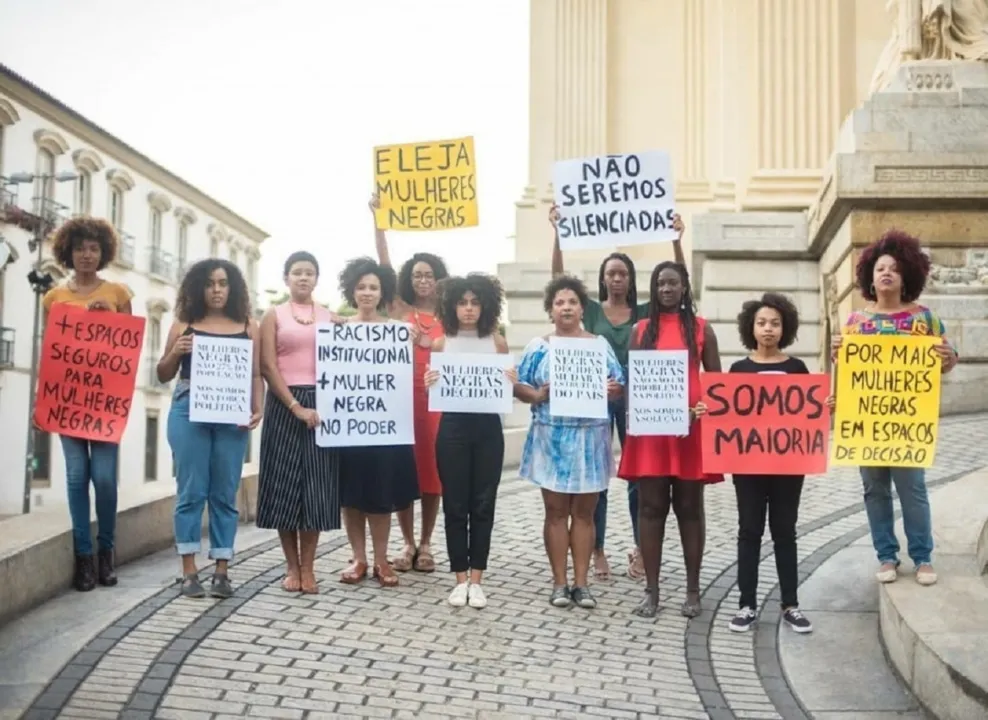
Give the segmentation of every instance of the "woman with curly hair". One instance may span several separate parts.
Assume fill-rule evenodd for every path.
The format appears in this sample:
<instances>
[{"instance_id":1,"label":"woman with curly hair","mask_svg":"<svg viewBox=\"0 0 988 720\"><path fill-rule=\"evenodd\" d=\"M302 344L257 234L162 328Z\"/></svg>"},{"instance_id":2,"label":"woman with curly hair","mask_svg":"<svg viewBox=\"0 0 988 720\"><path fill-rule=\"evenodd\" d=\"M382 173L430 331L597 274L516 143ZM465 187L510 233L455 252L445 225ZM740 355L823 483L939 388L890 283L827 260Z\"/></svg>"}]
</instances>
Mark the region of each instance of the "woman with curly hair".
<instances>
[{"instance_id":1,"label":"woman with curly hair","mask_svg":"<svg viewBox=\"0 0 988 720\"><path fill-rule=\"evenodd\" d=\"M414 361L414 385L415 461L421 499L421 533L419 543L415 544L414 523L414 504L397 514L404 541L403 551L391 564L399 572L415 571L427 573L434 572L436 565L431 549L431 541L438 515L442 490L436 458L436 444L440 415L428 410L428 392L424 385L425 374L434 341L442 335L442 326L437 317L438 307L437 284L449 276L443 259L430 253L416 253L402 265L397 277L397 291L384 309L390 318L408 323L412 326ZM375 243L380 265L392 267L385 231L377 228L375 223ZM376 192L368 203L372 214L381 206Z\"/></svg>"},{"instance_id":2,"label":"woman with curly hair","mask_svg":"<svg viewBox=\"0 0 988 720\"><path fill-rule=\"evenodd\" d=\"M341 576L341 583L359 584L368 574L365 525L370 527L373 555L373 575L381 587L394 588L400 582L388 561L387 554L392 514L407 510L419 496L413 447L409 445L344 447L340 449L340 485L344 524L353 552L353 561ZM383 317L382 312L393 302L397 283L393 270L366 257L350 260L339 275L339 286L344 300L358 312L346 321L364 323L393 323L397 321Z\"/></svg>"},{"instance_id":3,"label":"woman with curly hair","mask_svg":"<svg viewBox=\"0 0 988 720\"><path fill-rule=\"evenodd\" d=\"M260 323L262 374L269 385L261 436L256 526L278 530L286 560L286 576L282 584L284 591L314 594L318 592L314 563L320 532L339 529L341 525L337 449L317 446L316 430L321 421L316 409L316 324L340 320L314 300L313 293L319 279L319 263L311 253L300 251L291 254L284 263L284 280L289 290L289 300L269 308Z\"/></svg>"},{"instance_id":4,"label":"woman with curly hair","mask_svg":"<svg viewBox=\"0 0 988 720\"><path fill-rule=\"evenodd\" d=\"M796 527L804 475L751 475L733 474L738 511L738 582L740 593L739 610L728 626L734 632L745 632L753 626L757 617L757 588L762 539L768 514L782 601L783 621L797 633L812 632L812 624L800 610L797 597L798 573ZM799 319L797 308L787 296L766 292L760 299L745 302L737 318L738 329L742 345L750 352L749 356L733 363L730 373L787 374L808 374L808 369L803 360L783 353L797 338ZM706 408L699 403L696 414L701 416Z\"/></svg>"},{"instance_id":5,"label":"woman with curly hair","mask_svg":"<svg viewBox=\"0 0 988 720\"><path fill-rule=\"evenodd\" d=\"M67 500L72 523L75 559L74 586L78 591L91 591L97 583L111 587L117 584L114 563L115 526L117 502L117 471L119 446L115 444L60 435L65 460ZM119 242L115 229L104 220L90 217L78 217L65 222L53 235L52 248L55 260L73 275L67 283L47 291L42 302L46 314L56 304L62 303L95 311L132 313L131 301L133 294L126 285L103 280L98 274L114 260ZM94 568L90 510L90 484L94 487L98 534L97 562Z\"/></svg>"},{"instance_id":6,"label":"woman with curly hair","mask_svg":"<svg viewBox=\"0 0 988 720\"><path fill-rule=\"evenodd\" d=\"M636 283L636 268L631 258L624 253L614 252L603 259L599 268L598 291L599 301L589 300L584 317L583 326L589 332L605 338L614 350L626 377L628 376L628 349L632 329L639 320L648 316L648 302L639 304ZM610 579L610 567L604 551L608 502L608 492L606 488L600 495L594 516L595 528L594 572L596 579L605 580ZM627 498L633 533L634 549L629 552L627 573L630 578L640 580L645 576L639 544L638 517L638 488L636 482L628 481L627 486ZM554 236L551 258L551 267L553 278L564 273L563 257L559 242L558 225L560 215L557 205L552 205L549 217ZM610 403L611 429L616 429L620 447L624 448L626 437L626 406L623 394ZM673 227L680 235L672 244L676 261L685 265L681 242L685 227L679 215L675 215Z\"/></svg>"},{"instance_id":7,"label":"woman with curly hair","mask_svg":"<svg viewBox=\"0 0 988 720\"><path fill-rule=\"evenodd\" d=\"M941 337L942 343L934 347L942 360L942 372L948 373L957 365L957 351L946 341L946 329L940 317L929 308L917 302L923 291L930 271L930 260L922 250L918 239L900 231L890 230L861 253L856 269L856 284L868 304L863 310L852 312L843 328L844 335L904 335ZM921 585L932 585L938 580L932 564L933 539L930 510L924 470L920 468L892 467L861 467L865 507L879 564L876 579L882 583L893 583L898 577L900 547L894 531L894 511L890 487L894 484L900 500L908 553L914 564L916 579ZM832 338L833 360L837 361L842 341L841 334Z\"/></svg>"},{"instance_id":8,"label":"woman with curly hair","mask_svg":"<svg viewBox=\"0 0 988 720\"><path fill-rule=\"evenodd\" d=\"M441 416L437 439L437 464L442 484L446 539L451 571L456 575L456 584L448 599L450 606L459 607L466 605L479 609L488 604L480 583L487 565L494 520L495 505L503 461L504 445L502 418L496 414L443 412ZM437 316L445 334L432 342L433 353L508 354L508 344L496 330L503 303L503 290L498 278L474 272L464 277L449 277L441 283ZM430 387L440 380L440 371L429 368L426 373L425 386ZM513 367L505 372L513 386L518 377Z\"/></svg>"},{"instance_id":9,"label":"woman with curly hair","mask_svg":"<svg viewBox=\"0 0 988 720\"><path fill-rule=\"evenodd\" d=\"M700 572L705 542L704 488L706 484L722 482L723 476L703 473L700 429L694 422L687 436L629 436L621 460L618 477L639 481L639 528L646 579L646 597L633 612L640 617L654 617L658 607L658 583L667 516L671 506L678 521L686 568L686 598L680 612L689 619L700 614ZM688 355L688 389L691 421L695 420L698 406L702 409L700 371L721 372L721 363L716 335L705 319L697 316L686 267L679 262L661 262L654 268L650 282L650 298L648 318L637 323L632 333L630 350L686 350Z\"/></svg>"},{"instance_id":10,"label":"woman with curly hair","mask_svg":"<svg viewBox=\"0 0 988 720\"><path fill-rule=\"evenodd\" d=\"M208 505L209 557L216 562L209 593L214 598L229 598L234 592L228 576L228 565L233 556L239 517L237 498L249 434L261 421L264 385L260 369L260 334L256 323L251 317L247 284L237 266L224 259L208 258L195 263L186 271L177 296L174 322L169 331L164 352L156 367L159 381L168 382L178 375L179 379L173 394L167 424L167 437L175 459L177 491L174 519L177 551L182 560L182 595L192 598L204 597L206 593L200 582L196 565L196 555L201 549L201 529L204 506ZM194 336L213 338L248 339L253 341L251 417L247 428L230 424L191 422L190 417L190 386Z\"/></svg>"},{"instance_id":11,"label":"woman with curly hair","mask_svg":"<svg viewBox=\"0 0 988 720\"><path fill-rule=\"evenodd\" d=\"M532 406L532 417L521 460L520 475L541 488L545 510L544 539L553 577L553 588L549 601L554 607L568 607L571 602L588 609L596 607L596 601L589 590L587 581L595 533L593 515L600 492L606 488L612 475L614 463L609 420L553 416L549 402L551 366L550 338L596 338L582 328L585 310L590 301L584 284L576 278L563 275L550 280L544 292L544 308L554 325L553 334L533 339L526 347L519 366L515 397ZM608 398L613 399L623 392L623 371L611 344L605 344L607 354ZM570 548L572 552L574 583L569 587L567 567Z\"/></svg>"}]
</instances>

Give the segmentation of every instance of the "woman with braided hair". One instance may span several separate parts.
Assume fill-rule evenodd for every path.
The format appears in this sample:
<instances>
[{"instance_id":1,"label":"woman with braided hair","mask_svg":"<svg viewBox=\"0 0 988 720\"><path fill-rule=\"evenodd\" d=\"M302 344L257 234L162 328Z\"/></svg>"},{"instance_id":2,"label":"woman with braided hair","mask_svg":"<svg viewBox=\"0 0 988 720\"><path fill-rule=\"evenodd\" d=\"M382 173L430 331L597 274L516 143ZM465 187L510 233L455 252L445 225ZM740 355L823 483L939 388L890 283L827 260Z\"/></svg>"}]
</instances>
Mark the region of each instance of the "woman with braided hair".
<instances>
[{"instance_id":1,"label":"woman with braided hair","mask_svg":"<svg viewBox=\"0 0 988 720\"><path fill-rule=\"evenodd\" d=\"M637 323L632 333L629 349L687 350L689 368L688 387L691 427L687 436L628 436L617 476L628 481L639 481L639 538L646 578L646 597L633 613L642 617L655 617L658 604L658 581L667 515L671 505L678 522L686 566L687 588L682 615L695 618L700 613L699 578L705 540L704 485L723 481L723 475L706 475L702 469L701 435L695 420L698 408L702 414L700 368L708 372L721 372L721 364L717 339L710 325L697 315L686 267L680 263L667 261L658 264L653 271L650 282L648 318Z\"/></svg>"}]
</instances>

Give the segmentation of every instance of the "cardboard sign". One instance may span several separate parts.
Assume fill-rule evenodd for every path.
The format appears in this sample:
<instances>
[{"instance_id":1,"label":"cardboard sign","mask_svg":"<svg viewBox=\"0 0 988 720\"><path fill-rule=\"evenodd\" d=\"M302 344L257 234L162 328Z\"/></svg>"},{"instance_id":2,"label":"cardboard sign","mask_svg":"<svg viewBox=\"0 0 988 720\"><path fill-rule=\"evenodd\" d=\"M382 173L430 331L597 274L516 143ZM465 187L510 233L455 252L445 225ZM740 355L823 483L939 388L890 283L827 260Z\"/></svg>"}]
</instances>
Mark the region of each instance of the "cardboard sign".
<instances>
[{"instance_id":1,"label":"cardboard sign","mask_svg":"<svg viewBox=\"0 0 988 720\"><path fill-rule=\"evenodd\" d=\"M253 377L253 340L242 338L229 338L195 335L191 355L189 420L194 423L212 423L246 426L250 423Z\"/></svg>"},{"instance_id":2,"label":"cardboard sign","mask_svg":"<svg viewBox=\"0 0 988 720\"><path fill-rule=\"evenodd\" d=\"M41 430L59 435L119 444L129 416L144 339L145 319L133 315L101 311L90 311L65 304L56 304L50 309L42 343L34 421Z\"/></svg>"},{"instance_id":3,"label":"cardboard sign","mask_svg":"<svg viewBox=\"0 0 988 720\"><path fill-rule=\"evenodd\" d=\"M686 436L690 430L689 403L689 378L688 351L633 350L629 352L628 417L628 434L635 436Z\"/></svg>"},{"instance_id":4,"label":"cardboard sign","mask_svg":"<svg viewBox=\"0 0 988 720\"><path fill-rule=\"evenodd\" d=\"M711 474L808 475L825 473L827 466L830 413L826 405L830 384L829 375L815 374L702 373L701 377L708 413L700 419L703 453L703 472Z\"/></svg>"},{"instance_id":5,"label":"cardboard sign","mask_svg":"<svg viewBox=\"0 0 988 720\"><path fill-rule=\"evenodd\" d=\"M512 411L513 397L513 386L504 372L513 366L513 358L507 354L463 353L434 353L430 356L430 369L440 372L440 379L429 391L429 411L434 412L445 412L487 414L508 414Z\"/></svg>"},{"instance_id":6,"label":"cardboard sign","mask_svg":"<svg viewBox=\"0 0 988 720\"><path fill-rule=\"evenodd\" d=\"M678 233L672 228L675 212L674 187L669 153L662 151L610 155L559 161L554 164L552 174L555 202L561 214L557 228L562 251L597 249L676 240Z\"/></svg>"},{"instance_id":7,"label":"cardboard sign","mask_svg":"<svg viewBox=\"0 0 988 720\"><path fill-rule=\"evenodd\" d=\"M591 419L608 419L607 380L608 374L606 341L602 337L582 338L568 338L551 336L549 341L550 347L550 389L549 408L552 416Z\"/></svg>"},{"instance_id":8,"label":"cardboard sign","mask_svg":"<svg viewBox=\"0 0 988 720\"><path fill-rule=\"evenodd\" d=\"M838 359L835 424L832 460L835 465L928 468L933 464L938 433L942 362L934 347L942 341L939 337L905 336L874 336L846 335L843 340Z\"/></svg>"},{"instance_id":9,"label":"cardboard sign","mask_svg":"<svg viewBox=\"0 0 988 720\"><path fill-rule=\"evenodd\" d=\"M375 214L376 227L383 230L432 231L478 226L477 180L473 137L456 139L376 147L374 151L374 173L376 189L380 199L380 208Z\"/></svg>"},{"instance_id":10,"label":"cardboard sign","mask_svg":"<svg viewBox=\"0 0 988 720\"><path fill-rule=\"evenodd\" d=\"M317 446L328 447L410 445L414 443L413 404L413 375L411 329L407 324L391 322L352 322L318 324L316 348L316 408L321 421L316 436Z\"/></svg>"}]
</instances>

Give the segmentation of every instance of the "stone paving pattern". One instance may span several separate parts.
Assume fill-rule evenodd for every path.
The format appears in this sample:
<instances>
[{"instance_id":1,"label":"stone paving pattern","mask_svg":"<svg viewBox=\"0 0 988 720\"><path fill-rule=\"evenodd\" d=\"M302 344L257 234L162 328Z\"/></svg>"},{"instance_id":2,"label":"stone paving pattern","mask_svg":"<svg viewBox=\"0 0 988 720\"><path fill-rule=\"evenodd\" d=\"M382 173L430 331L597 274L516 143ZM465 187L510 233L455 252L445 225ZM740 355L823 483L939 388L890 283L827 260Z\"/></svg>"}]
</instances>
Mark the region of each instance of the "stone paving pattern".
<instances>
[{"instance_id":1,"label":"stone paving pattern","mask_svg":"<svg viewBox=\"0 0 988 720\"><path fill-rule=\"evenodd\" d=\"M595 611L555 609L548 605L549 573L542 543L542 507L538 491L518 478L502 483L488 579L484 582L490 605L483 611L447 606L449 574L404 574L399 590L382 590L371 580L356 588L336 582L350 555L341 532L326 534L316 568L322 580L319 596L288 595L279 588L284 566L279 546L269 542L239 557L230 574L238 588L233 600L184 600L172 586L144 602L90 642L41 694L24 718L113 718L199 720L239 717L284 718L532 718L809 718L787 686L776 649L778 617L776 575L767 536L760 578L760 601L768 599L758 631L738 636L725 627L736 608L736 504L731 483L707 489L707 549L703 568L704 615L689 622L677 612L685 591L685 574L674 517L667 528L659 615L653 622L631 617L642 587L622 575L630 531L623 481L612 484L607 544L617 579L593 586L600 605ZM856 470L836 467L827 476L808 479L804 491L799 528L802 577L867 531ZM984 464L983 448L988 440L988 414L944 419L941 426L937 464L927 477L931 484L947 482ZM446 566L441 518L434 545L439 566ZM397 528L391 543L398 550Z\"/></svg>"}]
</instances>

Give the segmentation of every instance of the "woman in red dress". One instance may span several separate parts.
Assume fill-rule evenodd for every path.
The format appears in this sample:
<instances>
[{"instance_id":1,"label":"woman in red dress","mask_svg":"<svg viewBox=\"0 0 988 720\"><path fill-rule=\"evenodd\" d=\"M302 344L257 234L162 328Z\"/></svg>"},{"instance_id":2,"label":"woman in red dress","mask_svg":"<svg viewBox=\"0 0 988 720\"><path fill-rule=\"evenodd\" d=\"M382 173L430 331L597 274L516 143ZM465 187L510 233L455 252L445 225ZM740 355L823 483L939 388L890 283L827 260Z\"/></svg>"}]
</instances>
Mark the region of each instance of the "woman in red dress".
<instances>
[{"instance_id":1,"label":"woman in red dress","mask_svg":"<svg viewBox=\"0 0 988 720\"><path fill-rule=\"evenodd\" d=\"M423 380L429 363L433 341L443 336L443 329L436 316L438 282L449 276L442 258L429 253L416 253L403 264L398 274L397 297L388 309L389 317L411 324L414 347L414 420L415 438L414 453L420 491L422 512L420 541L416 546L414 530L414 504L396 514L404 541L402 553L390 563L397 572L415 571L430 573L435 571L436 565L431 550L431 540L437 519L442 492L436 461L436 440L441 414L428 411L428 392ZM380 264L390 268L391 262L385 232L377 228L375 222L375 241ZM380 205L378 194L374 194L369 204L372 214Z\"/></svg>"},{"instance_id":2,"label":"woman in red dress","mask_svg":"<svg viewBox=\"0 0 988 720\"><path fill-rule=\"evenodd\" d=\"M723 475L705 475L702 470L701 438L698 424L694 421L687 436L628 436L622 456L618 476L628 481L639 481L639 529L641 550L646 577L646 597L633 613L642 617L655 617L658 604L658 581L667 516L671 505L678 522L686 567L687 589L682 615L695 618L701 612L699 578L705 540L704 489L706 484L724 481ZM648 319L637 322L631 337L629 349L687 350L689 367L688 390L691 422L697 418L694 409L701 404L700 366L708 372L721 372L721 365L717 339L711 327L703 318L697 317L687 270L682 264L668 261L656 265L650 283Z\"/></svg>"}]
</instances>

